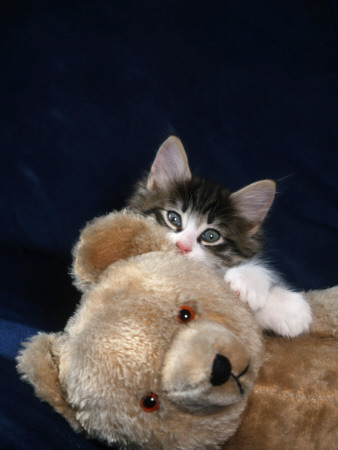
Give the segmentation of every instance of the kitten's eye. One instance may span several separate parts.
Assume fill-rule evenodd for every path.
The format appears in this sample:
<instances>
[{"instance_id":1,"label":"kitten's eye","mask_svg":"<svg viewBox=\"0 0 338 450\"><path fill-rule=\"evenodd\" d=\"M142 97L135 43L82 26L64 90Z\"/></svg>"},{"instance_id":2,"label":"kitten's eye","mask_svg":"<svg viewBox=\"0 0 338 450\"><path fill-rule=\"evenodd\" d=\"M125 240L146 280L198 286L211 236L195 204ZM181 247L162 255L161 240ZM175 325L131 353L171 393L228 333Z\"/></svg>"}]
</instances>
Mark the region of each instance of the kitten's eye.
<instances>
[{"instance_id":1,"label":"kitten's eye","mask_svg":"<svg viewBox=\"0 0 338 450\"><path fill-rule=\"evenodd\" d=\"M181 306L179 309L177 316L178 321L181 323L185 324L191 321L195 318L195 314L192 308L188 306Z\"/></svg>"},{"instance_id":2,"label":"kitten's eye","mask_svg":"<svg viewBox=\"0 0 338 450\"><path fill-rule=\"evenodd\" d=\"M152 412L156 411L159 407L159 401L157 395L151 392L147 394L141 399L141 406L144 411L148 412Z\"/></svg>"},{"instance_id":3,"label":"kitten's eye","mask_svg":"<svg viewBox=\"0 0 338 450\"><path fill-rule=\"evenodd\" d=\"M220 238L221 237L219 232L213 229L207 229L201 236L203 241L204 241L207 243L216 243Z\"/></svg>"},{"instance_id":4,"label":"kitten's eye","mask_svg":"<svg viewBox=\"0 0 338 450\"><path fill-rule=\"evenodd\" d=\"M181 226L182 224L181 217L179 214L173 211L168 211L167 216L168 219L171 224L176 228L182 227Z\"/></svg>"}]
</instances>

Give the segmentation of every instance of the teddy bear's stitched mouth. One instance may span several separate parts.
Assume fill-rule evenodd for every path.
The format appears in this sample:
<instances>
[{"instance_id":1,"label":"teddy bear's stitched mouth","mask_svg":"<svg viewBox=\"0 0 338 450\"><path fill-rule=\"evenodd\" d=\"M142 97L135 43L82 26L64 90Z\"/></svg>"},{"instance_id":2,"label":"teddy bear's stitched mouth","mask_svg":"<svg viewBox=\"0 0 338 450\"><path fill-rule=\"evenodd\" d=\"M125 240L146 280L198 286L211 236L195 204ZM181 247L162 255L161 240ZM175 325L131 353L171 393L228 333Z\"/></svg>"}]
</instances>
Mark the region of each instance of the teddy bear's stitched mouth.
<instances>
[{"instance_id":1,"label":"teddy bear's stitched mouth","mask_svg":"<svg viewBox=\"0 0 338 450\"><path fill-rule=\"evenodd\" d=\"M241 394L242 395L244 395L244 390L241 383L239 379L246 374L249 369L250 364L248 364L244 370L238 375L237 376L232 373L230 375L235 381L238 387Z\"/></svg>"}]
</instances>

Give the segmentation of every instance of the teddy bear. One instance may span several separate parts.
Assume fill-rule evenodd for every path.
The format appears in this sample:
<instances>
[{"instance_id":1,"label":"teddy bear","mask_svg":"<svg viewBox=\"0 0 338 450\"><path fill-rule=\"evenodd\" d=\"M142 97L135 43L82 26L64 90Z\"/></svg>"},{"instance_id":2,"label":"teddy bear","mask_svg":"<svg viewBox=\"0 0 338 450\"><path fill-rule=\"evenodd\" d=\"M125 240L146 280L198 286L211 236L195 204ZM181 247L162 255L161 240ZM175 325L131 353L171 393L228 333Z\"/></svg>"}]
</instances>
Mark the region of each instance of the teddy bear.
<instances>
[{"instance_id":1,"label":"teddy bear","mask_svg":"<svg viewBox=\"0 0 338 450\"><path fill-rule=\"evenodd\" d=\"M219 449L225 444L226 449L329 448L336 437L335 419L337 392L337 363L333 356L337 346L336 337L338 289L307 294L315 315L310 335L291 340L263 335L249 308L228 289L221 275L197 262L188 260L167 240L165 230L151 218L124 211L111 213L89 223L84 229L74 250L73 276L76 285L82 293L81 302L63 331L58 333L40 333L25 343L17 358L17 368L23 379L34 387L36 395L65 417L74 429L112 445L117 443L122 448L135 448L172 450ZM328 446L314 447L307 443L325 438ZM288 442L298 443L293 447L287 446Z\"/></svg>"}]
</instances>

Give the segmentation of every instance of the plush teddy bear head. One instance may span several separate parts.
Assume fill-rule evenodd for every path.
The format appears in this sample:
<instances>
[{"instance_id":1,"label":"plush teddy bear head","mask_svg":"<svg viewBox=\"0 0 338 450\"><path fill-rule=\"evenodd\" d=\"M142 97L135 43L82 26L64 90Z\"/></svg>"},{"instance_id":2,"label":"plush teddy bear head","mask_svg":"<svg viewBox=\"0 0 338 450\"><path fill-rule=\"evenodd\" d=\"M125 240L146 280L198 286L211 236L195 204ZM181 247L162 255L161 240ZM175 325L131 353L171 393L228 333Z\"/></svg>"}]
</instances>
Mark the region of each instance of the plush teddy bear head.
<instances>
[{"instance_id":1,"label":"plush teddy bear head","mask_svg":"<svg viewBox=\"0 0 338 450\"><path fill-rule=\"evenodd\" d=\"M112 444L118 442L124 447L154 449L199 449L218 448L237 429L243 409L261 364L262 346L260 331L250 311L227 289L222 277L205 267L184 258L166 241L164 231L152 220L129 213L112 213L104 218L98 219L86 227L75 250L74 272L77 284L83 291L82 301L63 332L55 334L38 334L27 343L18 358L18 369L24 379L33 385L37 394L65 416L75 429L83 430L91 436Z\"/></svg>"}]
</instances>

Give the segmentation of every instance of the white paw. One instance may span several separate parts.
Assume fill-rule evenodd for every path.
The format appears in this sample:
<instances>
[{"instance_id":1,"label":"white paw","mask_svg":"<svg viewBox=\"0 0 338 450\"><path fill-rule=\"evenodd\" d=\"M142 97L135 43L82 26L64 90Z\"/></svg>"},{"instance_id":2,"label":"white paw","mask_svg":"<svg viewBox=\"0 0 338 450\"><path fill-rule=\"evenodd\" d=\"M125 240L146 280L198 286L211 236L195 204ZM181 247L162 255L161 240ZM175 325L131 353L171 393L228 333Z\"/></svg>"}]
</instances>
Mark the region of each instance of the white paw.
<instances>
[{"instance_id":1,"label":"white paw","mask_svg":"<svg viewBox=\"0 0 338 450\"><path fill-rule=\"evenodd\" d=\"M258 321L264 329L271 330L283 336L290 337L294 337L309 330L312 318L311 308L301 293L292 292L278 286L276 286L270 291L264 308L256 312L255 315Z\"/></svg>"},{"instance_id":2,"label":"white paw","mask_svg":"<svg viewBox=\"0 0 338 450\"><path fill-rule=\"evenodd\" d=\"M262 270L253 270L253 266L249 268L244 265L228 269L224 278L230 289L234 291L240 300L248 304L253 311L256 311L264 307L269 293L270 281L268 277L262 276Z\"/></svg>"}]
</instances>

